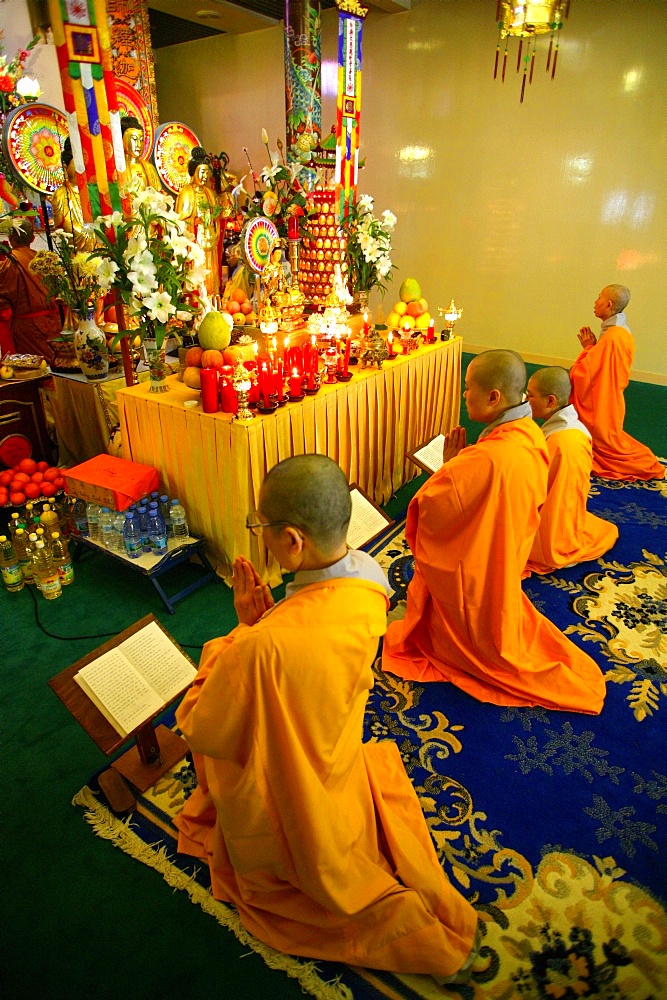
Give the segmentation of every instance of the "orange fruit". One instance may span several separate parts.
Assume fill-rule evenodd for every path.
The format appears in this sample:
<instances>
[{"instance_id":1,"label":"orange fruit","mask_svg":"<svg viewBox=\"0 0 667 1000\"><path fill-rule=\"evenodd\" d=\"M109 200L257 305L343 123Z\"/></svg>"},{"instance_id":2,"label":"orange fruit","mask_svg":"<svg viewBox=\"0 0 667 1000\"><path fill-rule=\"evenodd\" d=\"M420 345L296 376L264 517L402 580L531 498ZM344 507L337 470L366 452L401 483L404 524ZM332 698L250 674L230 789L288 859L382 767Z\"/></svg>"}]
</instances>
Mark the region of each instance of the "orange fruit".
<instances>
[{"instance_id":1,"label":"orange fruit","mask_svg":"<svg viewBox=\"0 0 667 1000\"><path fill-rule=\"evenodd\" d=\"M198 367L202 367L202 359L203 349L199 346L194 346L189 348L185 356L185 363L186 367L194 366Z\"/></svg>"},{"instance_id":2,"label":"orange fruit","mask_svg":"<svg viewBox=\"0 0 667 1000\"><path fill-rule=\"evenodd\" d=\"M41 494L42 485L35 482L29 482L25 484L24 493L28 499L34 499L38 498Z\"/></svg>"},{"instance_id":3,"label":"orange fruit","mask_svg":"<svg viewBox=\"0 0 667 1000\"><path fill-rule=\"evenodd\" d=\"M247 315L253 312L252 303L247 299L241 303L241 312Z\"/></svg>"},{"instance_id":4,"label":"orange fruit","mask_svg":"<svg viewBox=\"0 0 667 1000\"><path fill-rule=\"evenodd\" d=\"M41 491L42 495L47 496L53 496L56 492L56 487L54 482L49 481L45 480L41 485Z\"/></svg>"},{"instance_id":5,"label":"orange fruit","mask_svg":"<svg viewBox=\"0 0 667 1000\"><path fill-rule=\"evenodd\" d=\"M412 301L407 304L406 315L416 318L418 317L425 311L420 301Z\"/></svg>"},{"instance_id":6,"label":"orange fruit","mask_svg":"<svg viewBox=\"0 0 667 1000\"><path fill-rule=\"evenodd\" d=\"M236 302L239 304L244 303L247 299L247 295L245 291L241 288L235 288L231 294L231 300Z\"/></svg>"},{"instance_id":7,"label":"orange fruit","mask_svg":"<svg viewBox=\"0 0 667 1000\"><path fill-rule=\"evenodd\" d=\"M400 316L405 315L407 308L407 303L402 301L398 301L394 306L392 311L396 313Z\"/></svg>"},{"instance_id":8,"label":"orange fruit","mask_svg":"<svg viewBox=\"0 0 667 1000\"><path fill-rule=\"evenodd\" d=\"M31 458L24 458L19 462L18 469L20 472L28 474L29 476L37 470L37 465L36 461Z\"/></svg>"},{"instance_id":9,"label":"orange fruit","mask_svg":"<svg viewBox=\"0 0 667 1000\"><path fill-rule=\"evenodd\" d=\"M227 311L233 315L240 311L240 305L238 301L232 298L227 304Z\"/></svg>"},{"instance_id":10,"label":"orange fruit","mask_svg":"<svg viewBox=\"0 0 667 1000\"><path fill-rule=\"evenodd\" d=\"M23 505L26 501L26 495L22 492L10 492L9 497L10 503L15 506L19 506Z\"/></svg>"}]
</instances>

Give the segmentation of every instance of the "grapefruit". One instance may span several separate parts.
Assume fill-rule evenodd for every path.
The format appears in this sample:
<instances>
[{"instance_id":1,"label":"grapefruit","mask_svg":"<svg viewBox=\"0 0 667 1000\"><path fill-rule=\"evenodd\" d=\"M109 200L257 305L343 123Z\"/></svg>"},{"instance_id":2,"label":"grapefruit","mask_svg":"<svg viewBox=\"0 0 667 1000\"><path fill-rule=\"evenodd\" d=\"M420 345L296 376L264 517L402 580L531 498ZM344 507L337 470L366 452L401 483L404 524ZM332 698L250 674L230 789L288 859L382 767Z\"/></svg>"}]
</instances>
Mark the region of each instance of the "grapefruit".
<instances>
[{"instance_id":1,"label":"grapefruit","mask_svg":"<svg viewBox=\"0 0 667 1000\"><path fill-rule=\"evenodd\" d=\"M400 299L406 303L418 300L421 298L421 288L417 280L413 278L406 278L401 285L399 293Z\"/></svg>"},{"instance_id":2,"label":"grapefruit","mask_svg":"<svg viewBox=\"0 0 667 1000\"><path fill-rule=\"evenodd\" d=\"M212 310L205 315L198 330L199 343L203 350L209 349L223 351L230 343L232 328L231 316Z\"/></svg>"}]
</instances>

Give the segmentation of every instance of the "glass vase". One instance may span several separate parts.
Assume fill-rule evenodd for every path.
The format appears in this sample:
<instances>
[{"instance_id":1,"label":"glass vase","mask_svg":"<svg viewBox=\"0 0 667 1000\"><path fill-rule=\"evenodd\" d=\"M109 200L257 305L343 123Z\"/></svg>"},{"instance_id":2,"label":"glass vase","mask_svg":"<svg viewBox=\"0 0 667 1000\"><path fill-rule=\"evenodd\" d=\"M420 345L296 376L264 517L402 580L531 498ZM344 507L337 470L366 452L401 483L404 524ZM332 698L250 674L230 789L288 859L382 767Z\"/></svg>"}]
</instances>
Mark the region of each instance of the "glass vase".
<instances>
[{"instance_id":1,"label":"glass vase","mask_svg":"<svg viewBox=\"0 0 667 1000\"><path fill-rule=\"evenodd\" d=\"M158 347L155 339L143 339L143 345L145 361L149 371L150 391L159 393L168 391L169 387L166 380L170 370L166 362L166 353L164 345Z\"/></svg>"},{"instance_id":2,"label":"glass vase","mask_svg":"<svg viewBox=\"0 0 667 1000\"><path fill-rule=\"evenodd\" d=\"M369 292L366 290L359 290L353 294L353 301L348 307L349 313L354 315L358 314L362 314L368 310L368 300Z\"/></svg>"},{"instance_id":3,"label":"glass vase","mask_svg":"<svg viewBox=\"0 0 667 1000\"><path fill-rule=\"evenodd\" d=\"M78 326L74 334L74 345L78 362L82 372L89 381L101 381L107 378L109 365L109 358L105 334L95 322L93 308L89 308L86 316L80 318Z\"/></svg>"}]
</instances>

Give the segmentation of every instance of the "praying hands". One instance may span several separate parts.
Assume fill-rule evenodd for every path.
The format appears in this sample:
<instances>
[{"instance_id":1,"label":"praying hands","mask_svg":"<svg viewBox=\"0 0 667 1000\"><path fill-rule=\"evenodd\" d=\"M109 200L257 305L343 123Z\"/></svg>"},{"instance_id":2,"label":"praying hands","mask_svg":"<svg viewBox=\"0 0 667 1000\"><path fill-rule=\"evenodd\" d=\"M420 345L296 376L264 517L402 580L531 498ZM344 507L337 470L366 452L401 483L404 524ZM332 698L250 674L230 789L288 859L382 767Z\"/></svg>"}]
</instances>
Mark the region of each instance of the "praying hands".
<instances>
[{"instance_id":1,"label":"praying hands","mask_svg":"<svg viewBox=\"0 0 667 1000\"><path fill-rule=\"evenodd\" d=\"M240 624L255 625L268 609L273 607L275 602L268 586L263 583L252 563L240 555L235 560L233 566L233 578L232 582L234 598L234 605Z\"/></svg>"}]
</instances>

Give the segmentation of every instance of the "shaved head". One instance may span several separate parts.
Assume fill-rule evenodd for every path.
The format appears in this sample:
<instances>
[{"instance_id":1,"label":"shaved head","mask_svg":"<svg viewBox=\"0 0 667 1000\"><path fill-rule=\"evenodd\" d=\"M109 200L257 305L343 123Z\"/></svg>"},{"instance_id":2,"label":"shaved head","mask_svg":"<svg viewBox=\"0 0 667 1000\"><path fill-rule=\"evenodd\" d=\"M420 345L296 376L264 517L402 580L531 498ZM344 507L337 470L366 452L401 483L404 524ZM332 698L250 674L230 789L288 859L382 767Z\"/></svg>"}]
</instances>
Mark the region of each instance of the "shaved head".
<instances>
[{"instance_id":1,"label":"shaved head","mask_svg":"<svg viewBox=\"0 0 667 1000\"><path fill-rule=\"evenodd\" d=\"M619 284L610 284L603 289L602 295L606 296L611 302L616 313L623 311L627 305L630 299L630 292L627 287Z\"/></svg>"},{"instance_id":2,"label":"shaved head","mask_svg":"<svg viewBox=\"0 0 667 1000\"><path fill-rule=\"evenodd\" d=\"M351 501L348 481L340 467L327 456L315 454L291 457L279 463L268 472L260 491L259 510L268 522L285 522L301 529L321 553L332 552L344 544L351 515Z\"/></svg>"},{"instance_id":3,"label":"shaved head","mask_svg":"<svg viewBox=\"0 0 667 1000\"><path fill-rule=\"evenodd\" d=\"M474 380L478 387L487 392L495 389L501 392L508 404L515 405L520 404L526 386L527 376L525 365L520 355L516 352L505 350L489 350L478 355L472 360L468 368L470 378Z\"/></svg>"},{"instance_id":4,"label":"shaved head","mask_svg":"<svg viewBox=\"0 0 667 1000\"><path fill-rule=\"evenodd\" d=\"M572 388L568 371L561 367L554 366L540 369L533 374L528 382L531 390L544 397L551 395L555 396L559 408L566 406L569 402Z\"/></svg>"}]
</instances>

